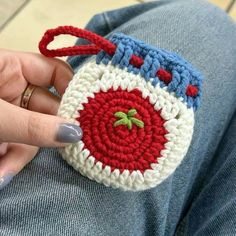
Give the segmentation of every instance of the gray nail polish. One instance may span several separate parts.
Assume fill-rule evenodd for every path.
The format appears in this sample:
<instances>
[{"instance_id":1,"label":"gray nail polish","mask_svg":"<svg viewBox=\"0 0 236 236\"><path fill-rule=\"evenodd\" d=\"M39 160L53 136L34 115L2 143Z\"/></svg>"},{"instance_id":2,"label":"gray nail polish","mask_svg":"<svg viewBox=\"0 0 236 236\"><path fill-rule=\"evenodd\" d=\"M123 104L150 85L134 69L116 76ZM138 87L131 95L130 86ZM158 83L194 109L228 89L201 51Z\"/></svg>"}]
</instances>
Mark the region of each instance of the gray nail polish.
<instances>
[{"instance_id":1,"label":"gray nail polish","mask_svg":"<svg viewBox=\"0 0 236 236\"><path fill-rule=\"evenodd\" d=\"M1 190L10 183L14 176L15 175L11 173L9 174L4 175L6 176L0 177L0 190Z\"/></svg>"},{"instance_id":2,"label":"gray nail polish","mask_svg":"<svg viewBox=\"0 0 236 236\"><path fill-rule=\"evenodd\" d=\"M59 126L59 128L56 139L57 141L67 143L74 143L80 141L83 135L82 129L77 125L72 124L68 123L64 123Z\"/></svg>"}]
</instances>

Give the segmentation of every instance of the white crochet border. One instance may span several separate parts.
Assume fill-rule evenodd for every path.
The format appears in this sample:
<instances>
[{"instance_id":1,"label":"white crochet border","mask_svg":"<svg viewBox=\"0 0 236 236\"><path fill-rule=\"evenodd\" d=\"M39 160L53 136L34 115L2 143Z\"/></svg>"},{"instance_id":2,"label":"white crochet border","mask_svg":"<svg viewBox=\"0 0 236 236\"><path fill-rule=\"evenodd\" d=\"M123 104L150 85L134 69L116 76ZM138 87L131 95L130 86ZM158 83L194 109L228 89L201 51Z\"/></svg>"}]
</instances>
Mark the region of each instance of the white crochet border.
<instances>
[{"instance_id":1,"label":"white crochet border","mask_svg":"<svg viewBox=\"0 0 236 236\"><path fill-rule=\"evenodd\" d=\"M166 91L166 87L161 89L159 86L153 87L150 82L146 82L141 76L128 72L124 69L120 69L110 64L106 65L103 64L97 65L94 60L84 65L74 76L63 96L58 113L58 115L67 119L78 125L76 118L80 116L78 110L83 110L83 103L88 103L88 97L94 98L95 93L102 91L106 92L110 88L116 90L119 86L123 89L129 91L138 88L142 93L143 98L149 96L149 100L157 111L162 108L161 115L166 121L163 126L170 132L164 136L169 140L165 145L165 150L161 151L161 157L158 157L158 164L151 164L152 169L146 170L143 174L138 170L131 173L127 170L122 173L117 169L111 172L111 168L107 166L103 169L100 160L95 165L95 158L90 153L88 149L84 149L84 144L82 140L75 144L71 144L60 150L62 156L73 168L89 178L105 185L124 190L138 191L154 187L159 184L174 172L174 171L181 162L187 152L192 137L194 124L194 113L192 108L188 108L183 102L183 98L176 98L175 94Z\"/></svg>"}]
</instances>

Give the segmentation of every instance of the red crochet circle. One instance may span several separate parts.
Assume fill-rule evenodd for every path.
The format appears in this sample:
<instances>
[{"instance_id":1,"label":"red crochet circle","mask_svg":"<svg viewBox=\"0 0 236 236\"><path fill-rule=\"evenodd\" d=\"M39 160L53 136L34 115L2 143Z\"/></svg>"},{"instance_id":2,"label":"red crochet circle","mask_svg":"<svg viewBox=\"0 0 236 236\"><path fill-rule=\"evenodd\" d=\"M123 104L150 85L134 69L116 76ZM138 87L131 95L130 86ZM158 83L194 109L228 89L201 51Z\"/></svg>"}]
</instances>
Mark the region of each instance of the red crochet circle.
<instances>
[{"instance_id":1,"label":"red crochet circle","mask_svg":"<svg viewBox=\"0 0 236 236\"><path fill-rule=\"evenodd\" d=\"M163 125L165 121L160 115L160 110L156 111L153 106L149 101L149 98L144 99L141 92L137 89L128 92L120 88L117 90L110 89L106 92L102 92L96 93L94 98L88 98L88 103L83 104L84 109L79 111L80 116L77 118L83 131L83 141L85 145L84 148L88 149L93 157L98 161L102 162L104 168L106 165L110 166L112 171L117 168L122 172L125 170L129 170L131 172L135 170L139 170L143 173L147 169L151 169L151 163L157 163L157 157L160 157L160 152L164 149L164 145L167 141L164 135L168 133ZM114 116L116 112L121 111L127 114L128 110L135 108L137 113L134 117L144 122L144 127L141 128L133 124L130 131L126 125L120 125L114 128L114 123L119 119Z\"/></svg>"}]
</instances>

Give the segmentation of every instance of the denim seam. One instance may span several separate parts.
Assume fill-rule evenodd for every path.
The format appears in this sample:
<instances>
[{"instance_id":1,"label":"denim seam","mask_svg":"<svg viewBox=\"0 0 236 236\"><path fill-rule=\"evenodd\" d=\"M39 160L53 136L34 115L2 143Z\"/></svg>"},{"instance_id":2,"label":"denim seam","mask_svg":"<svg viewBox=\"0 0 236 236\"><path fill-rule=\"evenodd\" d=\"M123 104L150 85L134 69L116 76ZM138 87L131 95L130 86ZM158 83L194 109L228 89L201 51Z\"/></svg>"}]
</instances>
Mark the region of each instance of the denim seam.
<instances>
[{"instance_id":1,"label":"denim seam","mask_svg":"<svg viewBox=\"0 0 236 236\"><path fill-rule=\"evenodd\" d=\"M187 217L186 215L182 220L182 222L181 220L177 227L176 231L174 235L179 236L184 236L185 234L185 229Z\"/></svg>"},{"instance_id":2,"label":"denim seam","mask_svg":"<svg viewBox=\"0 0 236 236\"><path fill-rule=\"evenodd\" d=\"M110 31L114 30L113 29L113 28L110 23L109 21L109 17L106 13L105 11L104 13L102 13L103 18L104 18L105 23L106 23L109 30Z\"/></svg>"}]
</instances>

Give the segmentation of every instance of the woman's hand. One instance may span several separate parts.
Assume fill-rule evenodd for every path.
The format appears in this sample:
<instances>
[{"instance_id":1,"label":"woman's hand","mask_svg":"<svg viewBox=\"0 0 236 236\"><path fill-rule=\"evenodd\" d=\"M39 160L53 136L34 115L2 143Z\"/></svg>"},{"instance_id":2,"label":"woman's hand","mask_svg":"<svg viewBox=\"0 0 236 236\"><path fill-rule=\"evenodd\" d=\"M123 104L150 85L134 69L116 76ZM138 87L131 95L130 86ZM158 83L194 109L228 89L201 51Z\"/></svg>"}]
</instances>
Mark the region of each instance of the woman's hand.
<instances>
[{"instance_id":1,"label":"woman's hand","mask_svg":"<svg viewBox=\"0 0 236 236\"><path fill-rule=\"evenodd\" d=\"M64 146L68 143L76 142L81 139L81 131L79 127L71 124L67 121L59 117L55 116L59 106L60 98L56 97L45 88L53 85L61 96L63 94L73 74L72 70L68 64L60 60L48 58L38 54L16 52L0 49L0 189L10 182L13 176L17 174L36 154L39 147L60 147ZM34 91L30 99L28 110L19 107L20 105L22 94L27 87L28 83L39 86Z\"/></svg>"}]
</instances>

